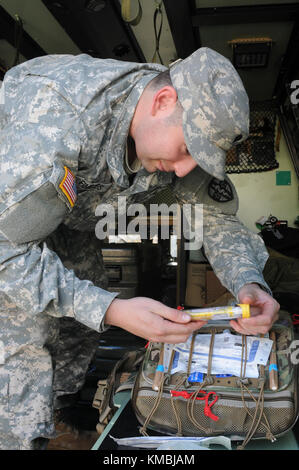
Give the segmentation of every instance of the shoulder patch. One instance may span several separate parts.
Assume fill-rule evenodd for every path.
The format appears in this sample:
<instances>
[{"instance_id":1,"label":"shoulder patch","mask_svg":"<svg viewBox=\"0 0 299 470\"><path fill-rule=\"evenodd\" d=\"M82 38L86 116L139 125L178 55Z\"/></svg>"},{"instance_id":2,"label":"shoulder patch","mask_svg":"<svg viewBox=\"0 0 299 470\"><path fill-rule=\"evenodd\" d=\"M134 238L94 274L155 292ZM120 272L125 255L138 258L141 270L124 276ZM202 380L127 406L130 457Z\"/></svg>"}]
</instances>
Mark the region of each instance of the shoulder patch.
<instances>
[{"instance_id":1,"label":"shoulder patch","mask_svg":"<svg viewBox=\"0 0 299 470\"><path fill-rule=\"evenodd\" d=\"M225 180L223 181L213 178L209 184L208 189L208 193L211 198L216 201L221 203L221 202L225 203L226 202L232 201L234 198L233 191L231 186L228 181Z\"/></svg>"},{"instance_id":2,"label":"shoulder patch","mask_svg":"<svg viewBox=\"0 0 299 470\"><path fill-rule=\"evenodd\" d=\"M59 183L59 187L67 199L71 207L74 207L74 205L77 199L77 190L76 186L75 177L71 170L65 166L64 167L65 174L60 184Z\"/></svg>"}]
</instances>

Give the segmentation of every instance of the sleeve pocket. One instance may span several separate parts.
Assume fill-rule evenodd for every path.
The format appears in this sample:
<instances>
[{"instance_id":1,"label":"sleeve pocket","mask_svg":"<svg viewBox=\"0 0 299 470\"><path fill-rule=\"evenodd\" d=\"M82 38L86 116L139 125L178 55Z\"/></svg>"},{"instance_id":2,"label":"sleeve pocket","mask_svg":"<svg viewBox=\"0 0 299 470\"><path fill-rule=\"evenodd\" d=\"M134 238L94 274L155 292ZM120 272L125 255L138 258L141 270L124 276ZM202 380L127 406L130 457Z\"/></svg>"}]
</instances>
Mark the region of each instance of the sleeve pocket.
<instances>
[{"instance_id":1,"label":"sleeve pocket","mask_svg":"<svg viewBox=\"0 0 299 470\"><path fill-rule=\"evenodd\" d=\"M56 229L58 225L62 222L69 210L66 203L60 198L56 188L51 182L48 181L40 187L28 195L22 200L15 204L4 212L0 219L0 230L7 239L12 242L17 244L43 240L52 232Z\"/></svg>"}]
</instances>

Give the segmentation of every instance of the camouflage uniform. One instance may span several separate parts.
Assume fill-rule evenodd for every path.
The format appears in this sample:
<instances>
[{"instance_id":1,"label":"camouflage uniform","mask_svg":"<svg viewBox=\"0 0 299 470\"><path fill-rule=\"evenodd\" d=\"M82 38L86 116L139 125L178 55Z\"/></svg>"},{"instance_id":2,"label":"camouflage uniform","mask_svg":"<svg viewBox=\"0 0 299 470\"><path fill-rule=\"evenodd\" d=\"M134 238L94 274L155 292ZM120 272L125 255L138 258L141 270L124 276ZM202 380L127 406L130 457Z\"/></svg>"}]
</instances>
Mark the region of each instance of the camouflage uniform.
<instances>
[{"instance_id":1,"label":"camouflage uniform","mask_svg":"<svg viewBox=\"0 0 299 470\"><path fill-rule=\"evenodd\" d=\"M236 295L241 286L249 282L257 282L267 288L262 276L262 270L267 256L262 241L243 226L236 217L237 197L229 179L225 180L231 199L214 201L215 176L222 177L219 164L216 175L198 167L186 177L178 180L172 173L155 172L151 174L141 167L130 185L123 163L128 131L138 101L146 85L166 67L155 64L138 64L107 60L98 60L83 54L78 56L62 55L37 58L11 69L5 76L0 95L1 119L0 242L0 317L1 321L0 354L0 448L29 449L34 447L33 440L40 437L54 437L53 412L53 391L57 396L75 392L82 382L89 359L88 342L95 348L97 334L105 331L104 318L105 312L116 295L105 290L105 278L101 273L100 242L93 237L96 223L95 209L102 202L116 203L118 195L127 196L128 203L145 202L164 187L171 185L179 202L203 203L205 219L204 245L207 256L223 284ZM77 360L82 352L82 365L74 364L61 326L62 322L80 325L84 328L75 338ZM63 182L74 174L78 193L67 194ZM64 376L70 372L70 379Z\"/></svg>"}]
</instances>

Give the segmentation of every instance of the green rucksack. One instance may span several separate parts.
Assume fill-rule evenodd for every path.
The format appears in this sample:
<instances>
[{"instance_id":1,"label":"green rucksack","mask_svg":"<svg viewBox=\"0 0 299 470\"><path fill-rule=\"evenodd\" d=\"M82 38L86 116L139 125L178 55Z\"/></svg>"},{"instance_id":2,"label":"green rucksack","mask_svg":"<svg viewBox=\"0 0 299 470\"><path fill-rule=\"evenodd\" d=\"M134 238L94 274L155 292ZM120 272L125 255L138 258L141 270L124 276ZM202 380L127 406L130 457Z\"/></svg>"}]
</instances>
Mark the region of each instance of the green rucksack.
<instances>
[{"instance_id":1,"label":"green rucksack","mask_svg":"<svg viewBox=\"0 0 299 470\"><path fill-rule=\"evenodd\" d=\"M276 336L276 352L278 375L278 390L270 390L269 383L271 365L259 366L259 378L246 378L246 360L241 361L243 370L239 376L220 377L210 373L213 359L213 346L215 335L229 328L234 333L226 321L212 326L208 323L195 333L193 339L198 335L210 333L211 337L208 371L201 382L189 382L192 359L192 345L190 349L188 366L185 372L172 373L173 356L165 372L160 372L160 383L157 390L152 389L157 370L162 370L159 361L162 343L150 343L137 375L132 393L132 405L138 420L142 425L140 429L141 434L146 435L148 428L168 435L189 436L226 436L243 443L237 448L243 449L251 439L265 438L274 441L278 437L290 430L297 420L297 366L296 355L292 348L295 344L293 327L289 313L281 311L279 319L272 328ZM242 346L243 359L247 357L246 352L247 336L239 335Z\"/></svg>"}]
</instances>

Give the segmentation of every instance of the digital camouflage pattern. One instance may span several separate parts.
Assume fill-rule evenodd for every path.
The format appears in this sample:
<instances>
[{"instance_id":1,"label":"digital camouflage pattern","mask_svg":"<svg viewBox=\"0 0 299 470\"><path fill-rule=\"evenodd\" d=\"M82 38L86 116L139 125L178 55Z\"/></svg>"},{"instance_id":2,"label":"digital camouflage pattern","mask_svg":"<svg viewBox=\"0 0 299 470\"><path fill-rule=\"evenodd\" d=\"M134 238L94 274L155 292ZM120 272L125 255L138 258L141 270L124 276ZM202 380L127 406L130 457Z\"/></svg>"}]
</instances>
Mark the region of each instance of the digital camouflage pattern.
<instances>
[{"instance_id":1,"label":"digital camouflage pattern","mask_svg":"<svg viewBox=\"0 0 299 470\"><path fill-rule=\"evenodd\" d=\"M243 285L253 282L260 284L270 293L270 289L262 276L263 269L268 257L268 253L260 236L249 231L235 215L238 209L238 199L235 188L226 175L226 182L230 186L234 197L232 201L224 202L217 201L210 196L208 189L213 177L204 172L201 168L197 167L193 171L183 178L176 178L173 184L174 194L179 202L185 204L195 204L201 202L203 206L203 245L205 254L222 284L237 297L237 293ZM195 220L191 219L190 224L193 230Z\"/></svg>"},{"instance_id":2,"label":"digital camouflage pattern","mask_svg":"<svg viewBox=\"0 0 299 470\"><path fill-rule=\"evenodd\" d=\"M204 249L216 273L227 288L236 295L241 286L249 282L257 282L267 287L261 274L266 255L262 241L243 226L236 217L237 199L224 203L213 201L206 192L211 177L200 168L180 180L170 173L157 172L150 174L142 167L130 185L123 163L129 126L137 103L145 87L155 75L166 68L156 64L137 64L111 60L98 60L83 54L78 56L62 55L47 56L31 60L11 69L5 76L0 96L1 145L0 150L1 167L0 190L0 317L1 321L0 354L0 448L33 449L35 437L55 437L53 421L53 403L56 397L77 391L82 381L96 343L95 335L105 330L104 317L106 310L117 294L105 290L105 279L101 267L99 240L95 241L94 233L96 221L95 210L100 203L112 203L117 206L117 195L127 196L128 203L149 201L153 195L165 187L171 184L179 203L204 203ZM65 165L76 177L77 199L73 209L61 188ZM76 358L70 356L72 336ZM79 348L83 358L79 362Z\"/></svg>"},{"instance_id":3,"label":"digital camouflage pattern","mask_svg":"<svg viewBox=\"0 0 299 470\"><path fill-rule=\"evenodd\" d=\"M249 101L240 77L229 60L210 48L202 47L196 51L183 61L179 61L170 68L170 74L173 85L177 91L179 100L183 108L183 129L186 144L191 155L204 170L219 179L223 180L225 176L225 167L226 153L234 143L239 143L248 137L249 131Z\"/></svg>"},{"instance_id":4,"label":"digital camouflage pattern","mask_svg":"<svg viewBox=\"0 0 299 470\"><path fill-rule=\"evenodd\" d=\"M66 396L60 403L61 396L76 393L84 384L86 372L98 346L100 337L99 333L72 318L62 317L57 320L59 325L59 333L55 340L48 343L47 346L50 352L54 366L53 389L53 401L56 409L67 404ZM89 279L96 286L106 289L108 285L108 278L106 274L101 251L101 243L92 232L87 233L69 229L66 225L61 224L57 230L46 239L47 246L57 254L67 269L72 269L80 280Z\"/></svg>"}]
</instances>

